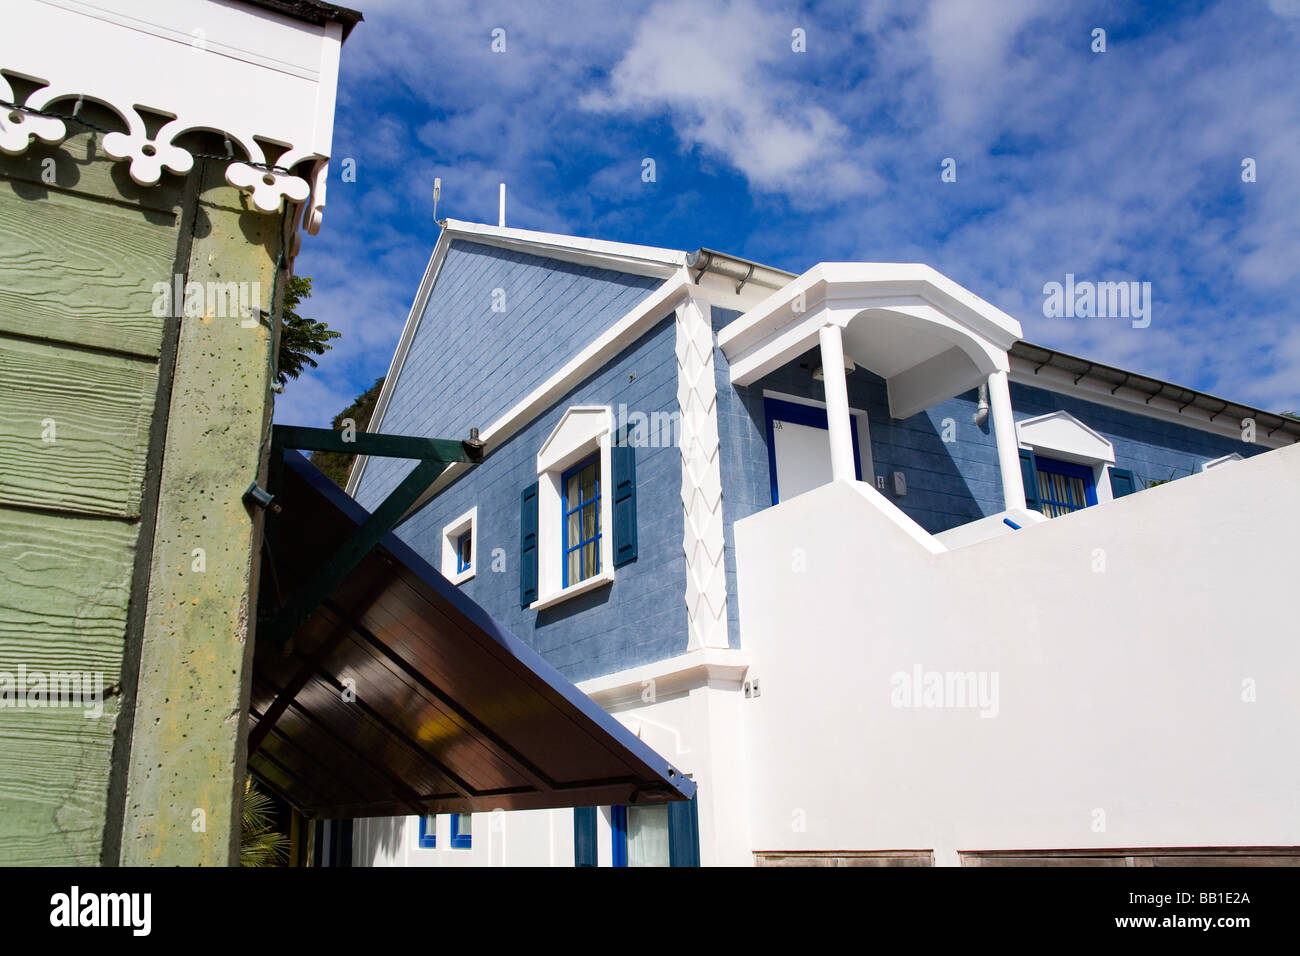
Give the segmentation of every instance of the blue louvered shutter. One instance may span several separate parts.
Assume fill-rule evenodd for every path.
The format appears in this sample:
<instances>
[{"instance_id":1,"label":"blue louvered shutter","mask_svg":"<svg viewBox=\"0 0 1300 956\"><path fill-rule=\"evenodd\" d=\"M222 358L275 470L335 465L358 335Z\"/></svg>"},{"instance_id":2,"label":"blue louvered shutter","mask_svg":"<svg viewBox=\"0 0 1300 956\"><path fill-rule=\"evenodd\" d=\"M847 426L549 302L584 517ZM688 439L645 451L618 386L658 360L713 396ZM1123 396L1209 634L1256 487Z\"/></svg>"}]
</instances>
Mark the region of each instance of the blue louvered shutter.
<instances>
[{"instance_id":1,"label":"blue louvered shutter","mask_svg":"<svg viewBox=\"0 0 1300 956\"><path fill-rule=\"evenodd\" d=\"M597 811L595 807L580 807L574 809L574 833L575 867L594 867L598 866L597 855Z\"/></svg>"},{"instance_id":2,"label":"blue louvered shutter","mask_svg":"<svg viewBox=\"0 0 1300 956\"><path fill-rule=\"evenodd\" d=\"M538 484L534 483L521 491L520 544L520 596L521 606L527 607L538 599Z\"/></svg>"},{"instance_id":3,"label":"blue louvered shutter","mask_svg":"<svg viewBox=\"0 0 1300 956\"><path fill-rule=\"evenodd\" d=\"M1111 467L1110 473L1112 493L1114 498L1126 496L1135 492L1137 488L1134 476L1130 470Z\"/></svg>"},{"instance_id":4,"label":"blue louvered shutter","mask_svg":"<svg viewBox=\"0 0 1300 956\"><path fill-rule=\"evenodd\" d=\"M670 867L700 867L700 858L698 829L697 796L688 801L676 801L668 804L668 819Z\"/></svg>"},{"instance_id":5,"label":"blue louvered shutter","mask_svg":"<svg viewBox=\"0 0 1300 956\"><path fill-rule=\"evenodd\" d=\"M636 486L634 447L622 445L611 448L611 457L613 500L613 537L614 567L620 566L637 559L637 531Z\"/></svg>"},{"instance_id":6,"label":"blue louvered shutter","mask_svg":"<svg viewBox=\"0 0 1300 956\"><path fill-rule=\"evenodd\" d=\"M1027 508L1043 512L1037 474L1036 458L1033 451L1029 449L1019 449L1019 455Z\"/></svg>"}]
</instances>

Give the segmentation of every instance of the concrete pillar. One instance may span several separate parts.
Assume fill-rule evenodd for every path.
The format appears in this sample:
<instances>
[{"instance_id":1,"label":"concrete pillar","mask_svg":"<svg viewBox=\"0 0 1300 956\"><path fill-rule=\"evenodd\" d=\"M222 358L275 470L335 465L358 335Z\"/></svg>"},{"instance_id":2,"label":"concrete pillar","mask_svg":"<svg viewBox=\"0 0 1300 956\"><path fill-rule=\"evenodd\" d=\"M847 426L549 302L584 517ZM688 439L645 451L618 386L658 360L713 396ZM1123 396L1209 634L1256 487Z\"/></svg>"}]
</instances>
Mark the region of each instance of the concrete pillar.
<instances>
[{"instance_id":1,"label":"concrete pillar","mask_svg":"<svg viewBox=\"0 0 1300 956\"><path fill-rule=\"evenodd\" d=\"M827 325L819 330L820 350L826 397L832 473L834 479L856 480L852 435L852 423L849 409L841 330L838 325Z\"/></svg>"},{"instance_id":2,"label":"concrete pillar","mask_svg":"<svg viewBox=\"0 0 1300 956\"><path fill-rule=\"evenodd\" d=\"M227 866L237 864L243 784L261 522L241 501L251 481L264 480L275 336L269 323L218 314L210 307L203 317L182 317L169 407L158 509L142 641L120 851L121 865ZM225 184L223 163L202 163L190 175L203 177L186 280L203 283L249 283L263 309L269 305L280 243L280 215L256 213L236 189Z\"/></svg>"},{"instance_id":3,"label":"concrete pillar","mask_svg":"<svg viewBox=\"0 0 1300 956\"><path fill-rule=\"evenodd\" d=\"M1004 508L1009 509L1027 507L1019 456L1018 443L1009 392L1008 375L1007 371L997 371L988 376L988 387L991 417L994 431L1004 497Z\"/></svg>"}]
</instances>

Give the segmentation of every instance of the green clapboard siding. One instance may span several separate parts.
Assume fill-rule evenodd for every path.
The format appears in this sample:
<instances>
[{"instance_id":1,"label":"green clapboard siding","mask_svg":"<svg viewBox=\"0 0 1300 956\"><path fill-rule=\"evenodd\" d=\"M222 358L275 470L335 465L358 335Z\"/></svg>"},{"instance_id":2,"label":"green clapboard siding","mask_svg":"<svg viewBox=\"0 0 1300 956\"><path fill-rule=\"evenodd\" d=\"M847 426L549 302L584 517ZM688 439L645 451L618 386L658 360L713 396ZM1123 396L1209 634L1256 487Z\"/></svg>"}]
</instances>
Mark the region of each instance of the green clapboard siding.
<instances>
[{"instance_id":1,"label":"green clapboard siding","mask_svg":"<svg viewBox=\"0 0 1300 956\"><path fill-rule=\"evenodd\" d=\"M167 177L156 187L140 187L129 179L125 164L106 162L89 133L81 133L57 147L36 145L17 158L0 155L0 332L39 336L44 339L158 357L165 319L152 315L154 282L169 282L176 253L177 229L182 194L180 182Z\"/></svg>"},{"instance_id":2,"label":"green clapboard siding","mask_svg":"<svg viewBox=\"0 0 1300 956\"><path fill-rule=\"evenodd\" d=\"M134 580L150 428L157 414L158 365L167 319L152 315L154 283L171 281L178 250L181 197L193 204L195 190L178 177L150 189L132 184L125 166L105 158L92 135L80 133L58 146L35 146L19 157L0 156L0 400L6 412L0 418L0 682L18 671L73 674L114 686L121 681L130 605L144 584ZM100 863L106 823L118 698L110 697L98 719L82 708L0 708L0 865Z\"/></svg>"},{"instance_id":3,"label":"green clapboard siding","mask_svg":"<svg viewBox=\"0 0 1300 956\"><path fill-rule=\"evenodd\" d=\"M19 663L44 670L92 669L105 672L107 683L115 683L121 666L127 606L130 594L137 531L135 524L109 518L30 512L0 508L0 671L13 672Z\"/></svg>"},{"instance_id":4,"label":"green clapboard siding","mask_svg":"<svg viewBox=\"0 0 1300 956\"><path fill-rule=\"evenodd\" d=\"M103 715L95 719L76 709L7 710L0 719L0 815L0 863L7 865L96 865L99 861L107 795L106 779L112 748L118 701L111 698L104 705Z\"/></svg>"},{"instance_id":5,"label":"green clapboard siding","mask_svg":"<svg viewBox=\"0 0 1300 956\"><path fill-rule=\"evenodd\" d=\"M54 344L0 337L0 390L7 413L0 418L0 503L92 514L138 517L149 429L156 392L157 363L130 357L77 350Z\"/></svg>"},{"instance_id":6,"label":"green clapboard siding","mask_svg":"<svg viewBox=\"0 0 1300 956\"><path fill-rule=\"evenodd\" d=\"M156 276L165 282L175 256L175 231L144 220L106 204L97 204L88 216L84 199L55 192L41 204L41 230L35 231L17 203L0 203L0 331L29 335L35 330L43 338L94 347L118 349L156 358L162 341L164 318L151 314L155 296L152 283L142 280ZM52 273L61 281L50 282Z\"/></svg>"}]
</instances>

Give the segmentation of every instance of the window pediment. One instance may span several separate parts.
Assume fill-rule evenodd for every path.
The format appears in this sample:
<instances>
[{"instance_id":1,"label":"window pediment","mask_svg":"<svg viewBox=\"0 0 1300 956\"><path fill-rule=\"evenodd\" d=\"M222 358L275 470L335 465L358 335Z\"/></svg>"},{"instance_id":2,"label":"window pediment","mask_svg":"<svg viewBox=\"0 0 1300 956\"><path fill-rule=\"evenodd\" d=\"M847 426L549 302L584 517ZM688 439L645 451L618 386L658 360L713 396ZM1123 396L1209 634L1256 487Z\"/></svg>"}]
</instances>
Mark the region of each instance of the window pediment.
<instances>
[{"instance_id":1,"label":"window pediment","mask_svg":"<svg viewBox=\"0 0 1300 956\"><path fill-rule=\"evenodd\" d=\"M1115 464L1114 446L1097 432L1067 412L1058 411L1018 422L1016 428L1020 446L1032 449L1035 453L1067 461L1091 464L1096 463Z\"/></svg>"}]
</instances>

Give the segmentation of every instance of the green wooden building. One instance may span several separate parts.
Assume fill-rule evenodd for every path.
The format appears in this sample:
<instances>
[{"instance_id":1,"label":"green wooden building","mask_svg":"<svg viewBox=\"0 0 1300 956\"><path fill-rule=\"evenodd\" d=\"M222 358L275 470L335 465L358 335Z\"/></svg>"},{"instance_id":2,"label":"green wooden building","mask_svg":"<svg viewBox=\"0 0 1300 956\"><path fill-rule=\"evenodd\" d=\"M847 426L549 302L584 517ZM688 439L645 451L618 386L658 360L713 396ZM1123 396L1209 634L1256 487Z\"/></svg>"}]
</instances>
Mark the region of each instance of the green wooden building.
<instances>
[{"instance_id":1,"label":"green wooden building","mask_svg":"<svg viewBox=\"0 0 1300 956\"><path fill-rule=\"evenodd\" d=\"M249 485L266 482L280 299L302 232L320 228L340 49L359 13L311 0L120 0L113 12L86 5L9 0L0 45L0 370L0 708L0 864L229 864L237 851L262 512L243 501Z\"/></svg>"}]
</instances>

